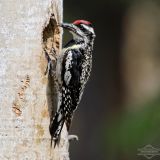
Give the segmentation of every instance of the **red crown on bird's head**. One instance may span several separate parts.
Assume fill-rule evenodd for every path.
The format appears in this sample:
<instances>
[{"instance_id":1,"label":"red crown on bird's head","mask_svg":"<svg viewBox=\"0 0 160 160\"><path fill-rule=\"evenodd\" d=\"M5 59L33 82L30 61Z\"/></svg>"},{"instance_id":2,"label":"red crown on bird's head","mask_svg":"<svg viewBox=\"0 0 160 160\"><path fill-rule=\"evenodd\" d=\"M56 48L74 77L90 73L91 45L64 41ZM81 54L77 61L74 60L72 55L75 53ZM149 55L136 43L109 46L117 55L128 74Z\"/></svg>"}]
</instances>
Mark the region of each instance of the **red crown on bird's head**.
<instances>
[{"instance_id":1,"label":"red crown on bird's head","mask_svg":"<svg viewBox=\"0 0 160 160\"><path fill-rule=\"evenodd\" d=\"M91 25L91 22L84 20L77 20L72 23L75 25L83 24L87 25Z\"/></svg>"}]
</instances>

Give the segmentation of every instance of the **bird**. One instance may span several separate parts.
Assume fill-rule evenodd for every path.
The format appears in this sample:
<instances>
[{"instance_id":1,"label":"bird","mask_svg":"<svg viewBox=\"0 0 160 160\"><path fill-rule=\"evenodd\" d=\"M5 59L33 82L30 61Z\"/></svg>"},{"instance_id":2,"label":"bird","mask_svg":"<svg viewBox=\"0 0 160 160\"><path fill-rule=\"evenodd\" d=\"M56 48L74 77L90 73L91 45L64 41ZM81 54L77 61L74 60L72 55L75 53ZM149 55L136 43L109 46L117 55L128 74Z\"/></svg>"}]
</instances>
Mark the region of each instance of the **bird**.
<instances>
[{"instance_id":1,"label":"bird","mask_svg":"<svg viewBox=\"0 0 160 160\"><path fill-rule=\"evenodd\" d=\"M72 23L61 23L60 26L61 27L67 30L71 33L73 38L66 44L62 50L62 52L58 58L57 57L57 62L56 71L58 79L60 79L61 83L61 86L59 90L58 97L57 110L52 119L51 117L49 129L51 137L51 144L52 146L52 141L54 141L54 147L59 143L62 129L64 124L66 124L67 130L69 132L72 120L74 113L78 106L81 100L86 84L88 81L91 73L92 67L92 56L94 41L96 36L94 30L92 23L86 20L77 20Z\"/></svg>"}]
</instances>

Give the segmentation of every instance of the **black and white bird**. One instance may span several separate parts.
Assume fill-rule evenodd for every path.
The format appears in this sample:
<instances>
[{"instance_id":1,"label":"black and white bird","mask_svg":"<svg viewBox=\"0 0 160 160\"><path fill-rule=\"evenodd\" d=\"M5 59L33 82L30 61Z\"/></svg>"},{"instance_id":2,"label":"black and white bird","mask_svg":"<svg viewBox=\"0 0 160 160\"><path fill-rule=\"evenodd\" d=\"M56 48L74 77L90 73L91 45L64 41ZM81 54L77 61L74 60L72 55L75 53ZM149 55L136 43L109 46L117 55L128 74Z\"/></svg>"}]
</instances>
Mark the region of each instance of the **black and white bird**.
<instances>
[{"instance_id":1,"label":"black and white bird","mask_svg":"<svg viewBox=\"0 0 160 160\"><path fill-rule=\"evenodd\" d=\"M68 30L72 33L73 37L73 39L66 44L62 51L62 55L58 58L57 62L57 66L56 70L57 74L60 79L61 83L61 88L58 94L58 99L57 110L54 117L51 119L49 128L51 136L51 144L53 139L54 141L54 146L56 146L57 142L59 142L60 137L61 133L64 123L66 123L67 128L68 132L70 128L73 115L77 107L80 102L85 86L90 76L91 71L92 67L92 54L95 35L93 27L91 23L85 20L77 20L72 23L62 23L60 26Z\"/></svg>"}]
</instances>

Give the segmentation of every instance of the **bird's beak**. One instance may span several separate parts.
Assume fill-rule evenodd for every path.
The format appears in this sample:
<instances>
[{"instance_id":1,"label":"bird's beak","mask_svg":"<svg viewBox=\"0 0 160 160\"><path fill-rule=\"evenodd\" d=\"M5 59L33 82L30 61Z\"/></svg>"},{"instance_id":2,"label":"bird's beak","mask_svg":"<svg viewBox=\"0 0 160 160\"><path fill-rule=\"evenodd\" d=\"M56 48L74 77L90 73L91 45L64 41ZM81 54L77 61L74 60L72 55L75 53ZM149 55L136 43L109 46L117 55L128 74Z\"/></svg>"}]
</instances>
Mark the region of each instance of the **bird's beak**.
<instances>
[{"instance_id":1,"label":"bird's beak","mask_svg":"<svg viewBox=\"0 0 160 160\"><path fill-rule=\"evenodd\" d=\"M61 23L59 26L70 31L73 31L74 33L75 29L75 28L73 24L65 23Z\"/></svg>"},{"instance_id":2,"label":"bird's beak","mask_svg":"<svg viewBox=\"0 0 160 160\"><path fill-rule=\"evenodd\" d=\"M80 30L73 24L67 23L61 23L59 26L63 28L68 30L69 31L73 34L73 33L80 37L84 37L79 33L82 33L78 31Z\"/></svg>"}]
</instances>

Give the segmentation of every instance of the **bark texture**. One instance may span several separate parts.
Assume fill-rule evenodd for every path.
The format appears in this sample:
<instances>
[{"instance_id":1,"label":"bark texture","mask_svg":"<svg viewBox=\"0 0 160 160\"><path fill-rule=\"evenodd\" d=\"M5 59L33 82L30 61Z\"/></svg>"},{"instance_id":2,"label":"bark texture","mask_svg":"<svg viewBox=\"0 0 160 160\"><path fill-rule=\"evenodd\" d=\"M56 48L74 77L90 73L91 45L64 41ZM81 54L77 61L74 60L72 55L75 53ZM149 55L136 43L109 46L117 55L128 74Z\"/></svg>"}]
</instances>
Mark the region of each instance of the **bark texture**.
<instances>
[{"instance_id":1,"label":"bark texture","mask_svg":"<svg viewBox=\"0 0 160 160\"><path fill-rule=\"evenodd\" d=\"M61 38L62 32L60 28L56 28L55 24L62 21L62 0L26 0L22 1L18 0L11 0L7 1L1 1L0 6L1 11L0 14L0 58L1 56L0 65L0 110L1 114L0 127L0 159L7 160L5 159L18 160L26 159L35 160L69 160L68 147L68 134L64 125L62 133L62 139L58 148L52 149L50 147L49 121L50 111L48 106L49 102L53 104L53 103L47 99L55 95L49 91L47 91L48 79L44 74L47 63L43 49L51 50L51 46L55 48L56 52L59 53L61 46ZM52 26L51 17L54 16L54 22ZM54 27L49 30L48 27Z\"/></svg>"}]
</instances>

